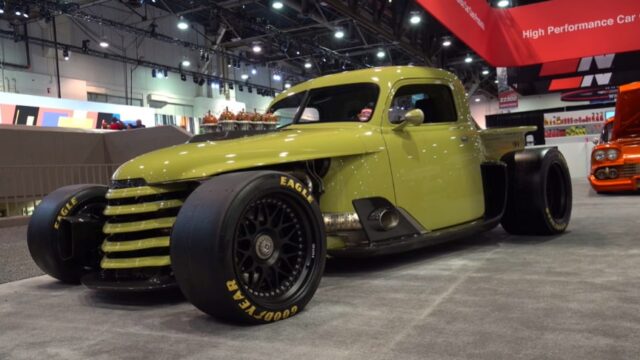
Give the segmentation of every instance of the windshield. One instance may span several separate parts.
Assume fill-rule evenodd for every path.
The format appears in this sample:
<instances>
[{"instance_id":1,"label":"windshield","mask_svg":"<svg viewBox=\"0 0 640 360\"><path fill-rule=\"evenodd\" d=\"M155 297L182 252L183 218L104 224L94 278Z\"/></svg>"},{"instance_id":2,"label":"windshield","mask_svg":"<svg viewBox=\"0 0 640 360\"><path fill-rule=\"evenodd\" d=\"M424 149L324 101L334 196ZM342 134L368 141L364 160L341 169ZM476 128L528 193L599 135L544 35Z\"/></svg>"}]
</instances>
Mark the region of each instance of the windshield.
<instances>
[{"instance_id":1,"label":"windshield","mask_svg":"<svg viewBox=\"0 0 640 360\"><path fill-rule=\"evenodd\" d=\"M274 104L270 110L278 119L278 126L281 127L293 123L346 122L367 122L371 119L379 93L377 84L367 83L334 86L314 89L307 92L292 95Z\"/></svg>"}]
</instances>

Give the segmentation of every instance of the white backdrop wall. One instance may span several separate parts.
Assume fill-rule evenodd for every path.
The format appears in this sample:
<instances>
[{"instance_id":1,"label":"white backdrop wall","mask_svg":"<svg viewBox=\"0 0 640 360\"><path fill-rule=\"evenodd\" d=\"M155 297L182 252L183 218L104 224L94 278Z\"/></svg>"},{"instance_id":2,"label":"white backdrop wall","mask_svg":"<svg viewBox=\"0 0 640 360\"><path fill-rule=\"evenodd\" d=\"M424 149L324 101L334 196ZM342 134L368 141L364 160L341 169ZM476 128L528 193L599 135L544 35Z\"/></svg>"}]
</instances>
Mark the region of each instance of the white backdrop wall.
<instances>
[{"instance_id":1,"label":"white backdrop wall","mask_svg":"<svg viewBox=\"0 0 640 360\"><path fill-rule=\"evenodd\" d=\"M212 99L225 99L217 90L206 89L207 85L201 87L193 83L191 76L185 81L181 81L178 73L169 73L168 79L159 79L151 77L151 68L132 65L91 56L76 52L71 52L69 61L64 61L59 50L59 62L61 82L61 94L63 98L87 101L87 92L123 97L127 96L143 100L144 106L148 106L147 101L150 94L168 96L173 99L171 106L159 109L157 113L192 116L202 116L201 109L194 109L194 98L199 97L208 97ZM90 48L175 67L186 57L193 63L189 70L240 80L241 73L250 72L249 68L236 69L219 66L220 58L212 56L209 65L201 64L199 52L175 45L147 38L137 38L132 34L117 31L109 27L81 21L65 16L57 16L58 42L81 46L83 39L91 39ZM25 70L8 67L0 68L2 79L0 91L43 96L58 97L54 49L30 43L31 67ZM205 44L207 40L192 30L181 31L176 28L176 17L150 6L149 19L156 18L157 32L194 43ZM110 2L108 7L90 7L84 11L145 29L151 21L143 22L127 8L116 2ZM24 42L0 38L0 57L4 63L27 64ZM43 21L28 24L29 36L53 40L52 25ZM247 93L245 87L241 102L245 102L248 108L265 108L272 98ZM282 86L281 82L271 84L269 69L257 66L258 74L252 75L249 81L264 86ZM106 50L99 47L98 43L104 35L111 44ZM9 30L9 23L0 19L0 29ZM192 109L193 114L179 113L181 108ZM236 100L232 90L229 100Z\"/></svg>"}]
</instances>

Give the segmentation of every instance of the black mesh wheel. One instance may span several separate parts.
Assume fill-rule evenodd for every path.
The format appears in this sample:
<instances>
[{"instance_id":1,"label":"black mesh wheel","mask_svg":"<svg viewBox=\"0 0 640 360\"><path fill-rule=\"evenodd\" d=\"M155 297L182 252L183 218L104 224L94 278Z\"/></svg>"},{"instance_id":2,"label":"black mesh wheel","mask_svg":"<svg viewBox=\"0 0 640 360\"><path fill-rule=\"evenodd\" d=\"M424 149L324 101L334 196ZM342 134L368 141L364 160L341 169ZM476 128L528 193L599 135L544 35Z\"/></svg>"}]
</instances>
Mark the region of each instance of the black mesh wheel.
<instances>
[{"instance_id":1,"label":"black mesh wheel","mask_svg":"<svg viewBox=\"0 0 640 360\"><path fill-rule=\"evenodd\" d=\"M324 268L325 256L325 241L320 211L314 199L297 179L283 173L260 171L224 175L213 179L202 185L188 198L180 212L172 233L171 244L172 264L177 281L184 294L196 307L211 315L232 320L253 323L263 323L285 319L298 313L308 302L316 291Z\"/></svg>"}]
</instances>

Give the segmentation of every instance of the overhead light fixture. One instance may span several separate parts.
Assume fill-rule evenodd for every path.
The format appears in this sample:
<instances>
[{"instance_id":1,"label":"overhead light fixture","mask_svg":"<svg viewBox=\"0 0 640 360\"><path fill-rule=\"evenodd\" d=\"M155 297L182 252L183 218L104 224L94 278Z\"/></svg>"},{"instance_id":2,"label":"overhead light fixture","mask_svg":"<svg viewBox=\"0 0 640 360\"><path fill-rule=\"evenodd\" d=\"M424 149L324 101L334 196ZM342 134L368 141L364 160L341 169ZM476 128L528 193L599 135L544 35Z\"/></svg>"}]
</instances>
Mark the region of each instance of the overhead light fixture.
<instances>
[{"instance_id":1,"label":"overhead light fixture","mask_svg":"<svg viewBox=\"0 0 640 360\"><path fill-rule=\"evenodd\" d=\"M300 51L296 51L296 55L300 55Z\"/></svg>"},{"instance_id":2,"label":"overhead light fixture","mask_svg":"<svg viewBox=\"0 0 640 360\"><path fill-rule=\"evenodd\" d=\"M14 13L16 16L20 16L22 15L22 11L18 8L16 8L14 12Z\"/></svg>"},{"instance_id":3,"label":"overhead light fixture","mask_svg":"<svg viewBox=\"0 0 640 360\"><path fill-rule=\"evenodd\" d=\"M493 81L495 82L493 83L498 84L499 81L497 79Z\"/></svg>"},{"instance_id":4,"label":"overhead light fixture","mask_svg":"<svg viewBox=\"0 0 640 360\"><path fill-rule=\"evenodd\" d=\"M480 102L482 100L478 97L477 97L473 100L476 102Z\"/></svg>"},{"instance_id":5,"label":"overhead light fixture","mask_svg":"<svg viewBox=\"0 0 640 360\"><path fill-rule=\"evenodd\" d=\"M309 60L307 60L304 65L305 68L308 69L312 68L313 65L312 64Z\"/></svg>"},{"instance_id":6,"label":"overhead light fixture","mask_svg":"<svg viewBox=\"0 0 640 360\"><path fill-rule=\"evenodd\" d=\"M182 81L186 81L187 80L187 76L183 73L180 74L180 78Z\"/></svg>"},{"instance_id":7,"label":"overhead light fixture","mask_svg":"<svg viewBox=\"0 0 640 360\"><path fill-rule=\"evenodd\" d=\"M26 6L23 8L22 15L25 18L29 18L29 8L30 7Z\"/></svg>"},{"instance_id":8,"label":"overhead light fixture","mask_svg":"<svg viewBox=\"0 0 640 360\"><path fill-rule=\"evenodd\" d=\"M412 11L409 20L410 24L415 25L419 24L421 21L421 17L419 12L417 11Z\"/></svg>"},{"instance_id":9,"label":"overhead light fixture","mask_svg":"<svg viewBox=\"0 0 640 360\"><path fill-rule=\"evenodd\" d=\"M274 73L272 78L273 78L274 81L281 81L282 79L281 75L276 73Z\"/></svg>"},{"instance_id":10,"label":"overhead light fixture","mask_svg":"<svg viewBox=\"0 0 640 360\"><path fill-rule=\"evenodd\" d=\"M256 75L257 74L257 70L254 66L251 70L251 74L254 75Z\"/></svg>"},{"instance_id":11,"label":"overhead light fixture","mask_svg":"<svg viewBox=\"0 0 640 360\"><path fill-rule=\"evenodd\" d=\"M82 51L83 53L87 53L89 49L88 49L90 41L91 40L85 39L82 42Z\"/></svg>"},{"instance_id":12,"label":"overhead light fixture","mask_svg":"<svg viewBox=\"0 0 640 360\"><path fill-rule=\"evenodd\" d=\"M183 30L187 30L189 27L189 25L183 17L181 16L177 24L178 29Z\"/></svg>"},{"instance_id":13,"label":"overhead light fixture","mask_svg":"<svg viewBox=\"0 0 640 360\"><path fill-rule=\"evenodd\" d=\"M277 0L272 2L272 8L279 10L283 8L283 2Z\"/></svg>"},{"instance_id":14,"label":"overhead light fixture","mask_svg":"<svg viewBox=\"0 0 640 360\"><path fill-rule=\"evenodd\" d=\"M99 46L103 48L108 48L110 44L109 43L106 38L107 37L102 37L99 43Z\"/></svg>"},{"instance_id":15,"label":"overhead light fixture","mask_svg":"<svg viewBox=\"0 0 640 360\"><path fill-rule=\"evenodd\" d=\"M260 53L262 51L262 47L261 47L260 43L254 43L252 47L252 51L255 53Z\"/></svg>"},{"instance_id":16,"label":"overhead light fixture","mask_svg":"<svg viewBox=\"0 0 640 360\"><path fill-rule=\"evenodd\" d=\"M287 89L291 88L291 84L288 82L287 81L284 85L285 89Z\"/></svg>"},{"instance_id":17,"label":"overhead light fixture","mask_svg":"<svg viewBox=\"0 0 640 360\"><path fill-rule=\"evenodd\" d=\"M181 63L182 66L184 67L188 67L192 64L191 63L189 59L183 59Z\"/></svg>"},{"instance_id":18,"label":"overhead light fixture","mask_svg":"<svg viewBox=\"0 0 640 360\"><path fill-rule=\"evenodd\" d=\"M447 47L448 47L452 45L452 41L448 38L444 38L446 39L443 39L442 46Z\"/></svg>"},{"instance_id":19,"label":"overhead light fixture","mask_svg":"<svg viewBox=\"0 0 640 360\"><path fill-rule=\"evenodd\" d=\"M248 74L244 74L244 72L241 76L241 77L242 80L246 80L250 77L249 76Z\"/></svg>"},{"instance_id":20,"label":"overhead light fixture","mask_svg":"<svg viewBox=\"0 0 640 360\"><path fill-rule=\"evenodd\" d=\"M508 0L501 0L497 2L497 6L501 8L504 8L509 6L510 5L510 1Z\"/></svg>"},{"instance_id":21,"label":"overhead light fixture","mask_svg":"<svg viewBox=\"0 0 640 360\"><path fill-rule=\"evenodd\" d=\"M5 10L4 12L5 5L4 1L0 1L0 14L4 14Z\"/></svg>"},{"instance_id":22,"label":"overhead light fixture","mask_svg":"<svg viewBox=\"0 0 640 360\"><path fill-rule=\"evenodd\" d=\"M335 29L334 36L335 38L340 39L344 38L345 34L344 29L342 27L338 27Z\"/></svg>"},{"instance_id":23,"label":"overhead light fixture","mask_svg":"<svg viewBox=\"0 0 640 360\"><path fill-rule=\"evenodd\" d=\"M377 53L376 54L376 55L378 59L382 59L385 58L386 54L384 50L383 49L379 49Z\"/></svg>"},{"instance_id":24,"label":"overhead light fixture","mask_svg":"<svg viewBox=\"0 0 640 360\"><path fill-rule=\"evenodd\" d=\"M212 81L211 86L213 89L216 89L220 87L220 84L216 81L214 81L216 80Z\"/></svg>"},{"instance_id":25,"label":"overhead light fixture","mask_svg":"<svg viewBox=\"0 0 640 360\"><path fill-rule=\"evenodd\" d=\"M487 69L484 69L482 72L482 75L487 75L491 72Z\"/></svg>"},{"instance_id":26,"label":"overhead light fixture","mask_svg":"<svg viewBox=\"0 0 640 360\"><path fill-rule=\"evenodd\" d=\"M64 60L67 61L69 60L70 56L69 48L67 47L65 47L62 52Z\"/></svg>"},{"instance_id":27,"label":"overhead light fixture","mask_svg":"<svg viewBox=\"0 0 640 360\"><path fill-rule=\"evenodd\" d=\"M470 63L474 60L473 59L470 55L466 55L468 56L464 59L465 63Z\"/></svg>"}]
</instances>

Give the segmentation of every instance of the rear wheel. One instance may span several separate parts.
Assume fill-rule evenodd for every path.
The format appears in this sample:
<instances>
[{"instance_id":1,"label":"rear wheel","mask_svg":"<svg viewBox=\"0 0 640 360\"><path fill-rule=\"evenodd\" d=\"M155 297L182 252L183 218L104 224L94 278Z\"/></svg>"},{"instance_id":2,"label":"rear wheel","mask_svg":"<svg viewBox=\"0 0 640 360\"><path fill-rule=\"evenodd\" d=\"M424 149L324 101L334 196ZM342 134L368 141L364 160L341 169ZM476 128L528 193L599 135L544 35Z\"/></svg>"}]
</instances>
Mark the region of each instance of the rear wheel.
<instances>
[{"instance_id":1,"label":"rear wheel","mask_svg":"<svg viewBox=\"0 0 640 360\"><path fill-rule=\"evenodd\" d=\"M98 267L99 258L97 253L100 243L100 239L92 237L74 239L68 219L73 218L83 223L82 227L90 223L101 224L103 217L102 213L106 205L105 195L108 187L99 185L73 185L60 188L47 195L36 208L29 222L27 236L28 248L33 259L40 269L49 275L63 282L75 284L79 283L81 276L91 269Z\"/></svg>"},{"instance_id":2,"label":"rear wheel","mask_svg":"<svg viewBox=\"0 0 640 360\"><path fill-rule=\"evenodd\" d=\"M570 219L572 207L572 189L569 171L565 160L561 153L554 148L539 150L527 150L511 154L504 159L508 165L509 177L507 207L501 223L504 229L512 234L531 235L548 235L557 234L565 231Z\"/></svg>"},{"instance_id":3,"label":"rear wheel","mask_svg":"<svg viewBox=\"0 0 640 360\"><path fill-rule=\"evenodd\" d=\"M181 209L173 229L171 241L171 260L177 282L188 300L201 310L211 315L231 320L257 324L281 320L297 314L310 300L318 287L325 263L325 239L319 208L302 183L289 175L273 172L262 171L221 175L200 186L187 200Z\"/></svg>"}]
</instances>

